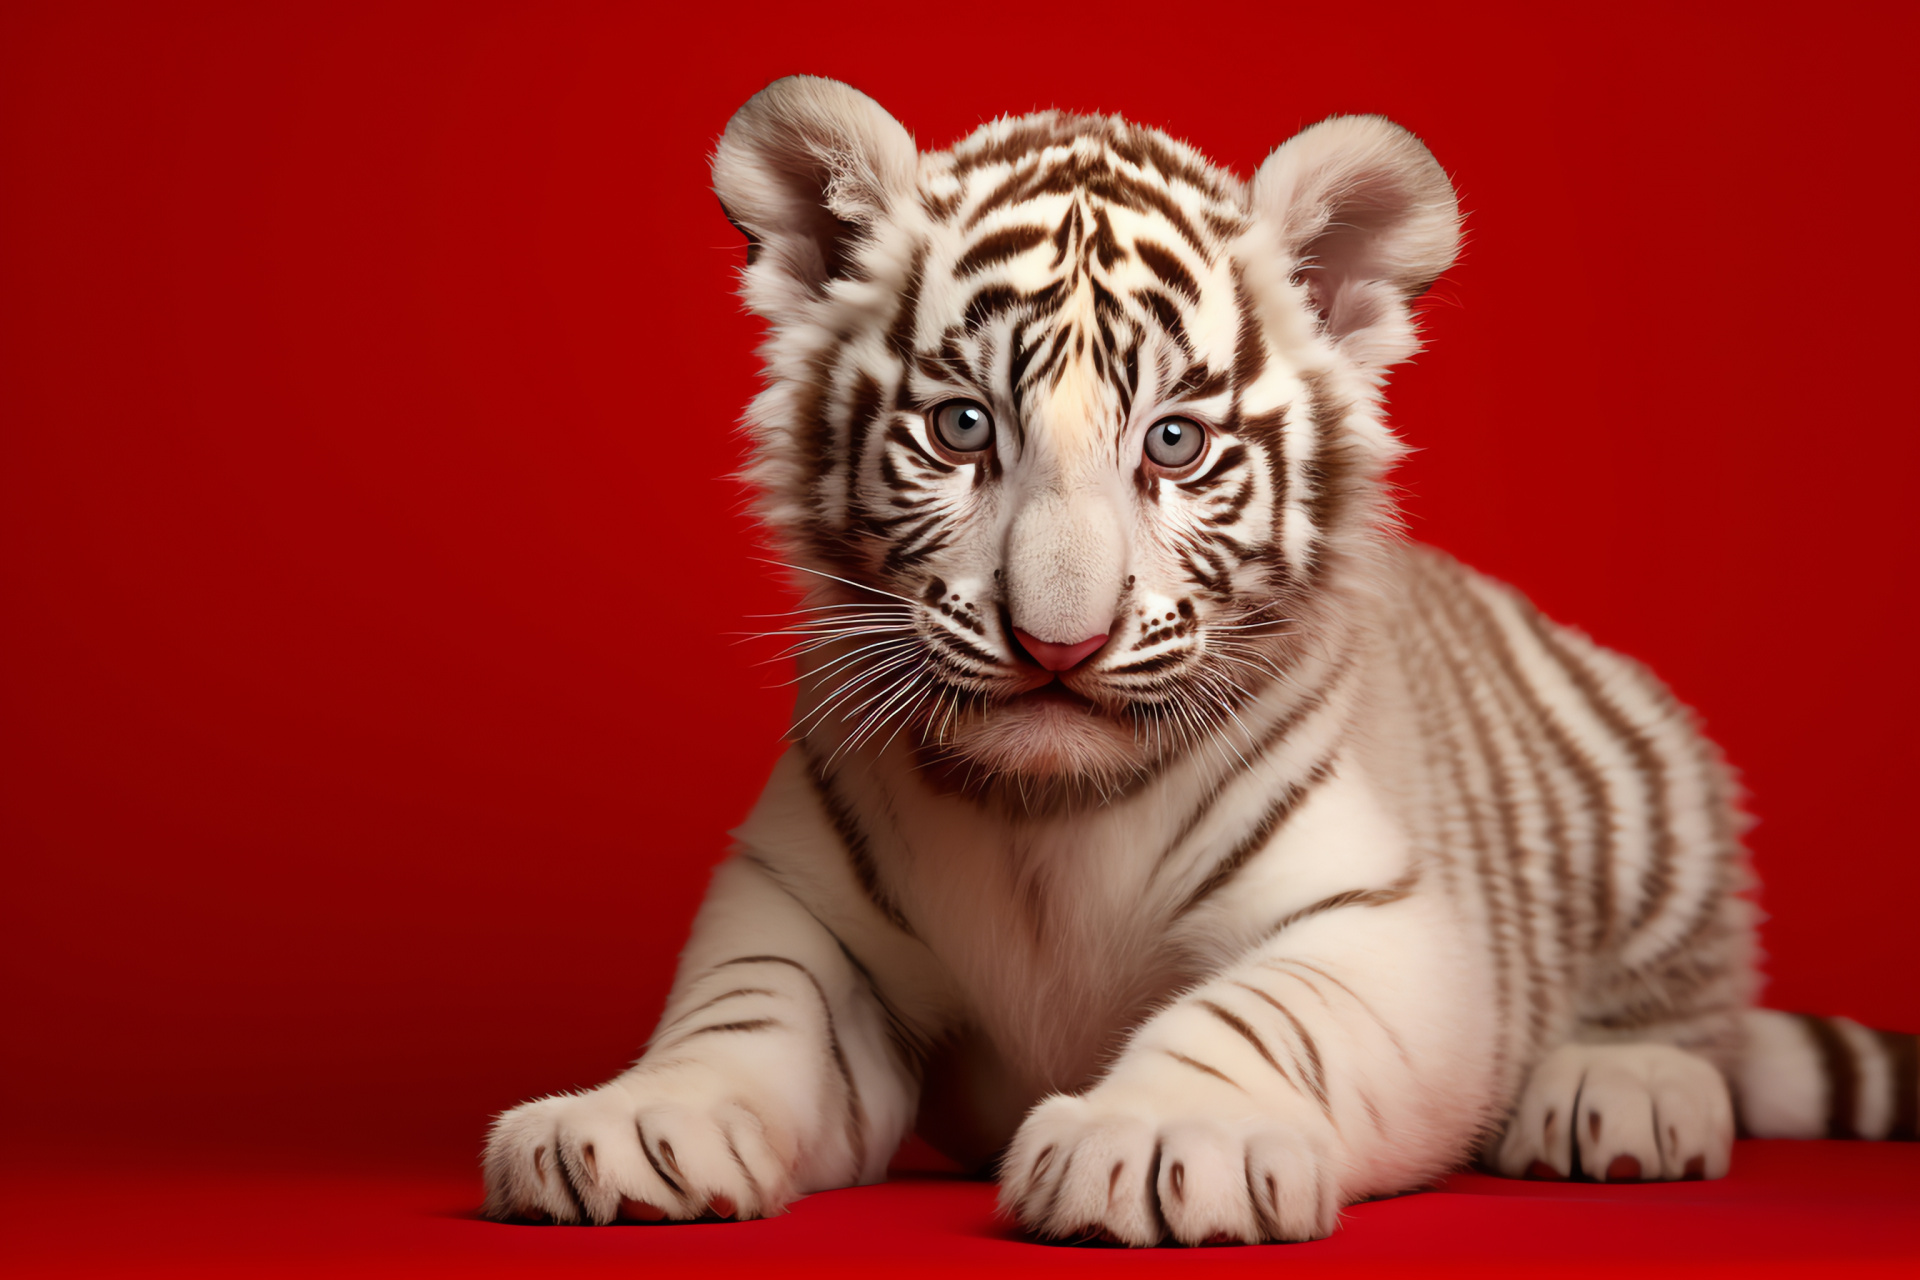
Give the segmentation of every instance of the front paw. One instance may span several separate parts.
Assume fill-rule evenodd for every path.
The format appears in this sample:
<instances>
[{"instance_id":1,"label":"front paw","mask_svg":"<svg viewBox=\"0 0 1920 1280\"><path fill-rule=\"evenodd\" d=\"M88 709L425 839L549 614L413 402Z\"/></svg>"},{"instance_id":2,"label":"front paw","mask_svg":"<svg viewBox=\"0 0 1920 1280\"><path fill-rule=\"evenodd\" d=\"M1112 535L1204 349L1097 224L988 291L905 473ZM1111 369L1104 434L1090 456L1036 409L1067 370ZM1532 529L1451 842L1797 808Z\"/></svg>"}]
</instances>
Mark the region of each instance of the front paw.
<instances>
[{"instance_id":1,"label":"front paw","mask_svg":"<svg viewBox=\"0 0 1920 1280\"><path fill-rule=\"evenodd\" d=\"M500 1116L490 1133L483 1164L488 1193L483 1213L492 1219L604 1224L617 1220L688 1220L710 1213L723 1217L764 1217L780 1212L793 1196L792 1158L781 1149L789 1145L751 1108L732 1098L713 1073L684 1067L671 1072L637 1073L584 1093L552 1097L524 1104Z\"/></svg>"},{"instance_id":2,"label":"front paw","mask_svg":"<svg viewBox=\"0 0 1920 1280\"><path fill-rule=\"evenodd\" d=\"M1073 1239L1108 1238L1134 1246L1156 1245L1169 1238L1185 1244L1310 1240L1329 1235L1337 1223L1339 1200L1329 1137L1315 1124L1256 1114L1183 1114L1180 1107L1109 1094L1098 1088L1083 1097L1056 1096L1035 1107L1017 1134L1003 1162L1000 1208L1040 1236Z\"/></svg>"}]
</instances>

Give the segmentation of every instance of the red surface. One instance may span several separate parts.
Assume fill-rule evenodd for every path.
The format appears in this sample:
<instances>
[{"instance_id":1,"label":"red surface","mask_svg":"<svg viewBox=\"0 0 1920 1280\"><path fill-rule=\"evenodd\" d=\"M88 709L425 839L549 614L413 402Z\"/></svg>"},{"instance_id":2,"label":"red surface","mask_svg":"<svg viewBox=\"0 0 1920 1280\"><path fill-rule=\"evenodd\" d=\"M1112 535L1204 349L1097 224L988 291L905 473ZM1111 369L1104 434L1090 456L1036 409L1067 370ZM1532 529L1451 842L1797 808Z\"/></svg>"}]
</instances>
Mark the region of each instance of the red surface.
<instances>
[{"instance_id":1,"label":"red surface","mask_svg":"<svg viewBox=\"0 0 1920 1280\"><path fill-rule=\"evenodd\" d=\"M39 1176L0 1180L17 1221L0 1238L0 1264L12 1275L629 1275L772 1276L933 1274L1405 1276L1622 1277L1910 1276L1920 1269L1920 1149L1911 1145L1740 1143L1731 1177L1721 1182L1619 1187L1546 1185L1459 1174L1437 1192L1354 1206L1333 1238L1313 1244L1145 1251L1040 1245L1023 1238L994 1216L992 1185L921 1178L807 1197L781 1218L759 1222L577 1229L494 1225L471 1215L479 1184L474 1176L265 1174L255 1170L169 1175L157 1183L124 1175L101 1201L77 1196Z\"/></svg>"},{"instance_id":2,"label":"red surface","mask_svg":"<svg viewBox=\"0 0 1920 1280\"><path fill-rule=\"evenodd\" d=\"M753 13L736 6L97 4L13 4L0 21L0 1005L5 1141L20 1161L150 1170L189 1155L241 1172L194 1184L128 1172L80 1189L31 1176L15 1185L41 1239L91 1258L132 1230L181 1258L309 1248L532 1260L684 1247L725 1233L520 1234L432 1214L473 1203L467 1181L339 1184L256 1180L255 1169L392 1165L469 1171L490 1111L618 1070L650 1026L704 878L777 751L787 695L730 637L781 603L730 483L756 331L727 292L742 249L706 190L705 152L734 107L776 74L809 69L860 84L936 145L1004 109L1115 109L1172 129L1244 173L1296 127L1335 110L1380 110L1420 131L1458 180L1470 218L1467 256L1425 305L1433 349L1394 383L1395 418L1419 451L1403 474L1413 531L1528 589L1554 613L1651 662L1705 715L1751 787L1776 1003L1920 1029L1911 942L1916 715L1913 359L1917 121L1912 8L1311 6L845 7ZM1875 1239L1876 1170L1914 1190L1912 1152L1795 1153L1812 1163L1752 1202L1713 1189L1434 1197L1367 1207L1325 1252L1478 1246L1475 1214L1510 1220L1546 1256L1636 1248L1629 1221L1755 1253L1788 1223L1806 1248ZM820 1198L760 1232L1011 1249L979 1235L985 1191L915 1187Z\"/></svg>"}]
</instances>

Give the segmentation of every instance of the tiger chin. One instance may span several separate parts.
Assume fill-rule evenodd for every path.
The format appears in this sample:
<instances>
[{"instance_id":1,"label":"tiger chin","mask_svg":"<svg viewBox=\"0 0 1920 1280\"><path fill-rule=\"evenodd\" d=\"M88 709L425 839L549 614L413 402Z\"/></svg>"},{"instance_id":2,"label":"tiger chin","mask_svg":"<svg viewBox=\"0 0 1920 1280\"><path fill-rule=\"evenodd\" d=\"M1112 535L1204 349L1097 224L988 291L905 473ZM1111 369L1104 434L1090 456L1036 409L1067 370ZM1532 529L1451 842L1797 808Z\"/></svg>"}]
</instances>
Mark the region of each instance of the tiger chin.
<instances>
[{"instance_id":1,"label":"tiger chin","mask_svg":"<svg viewBox=\"0 0 1920 1280\"><path fill-rule=\"evenodd\" d=\"M760 513L804 600L786 634L801 675L791 741L700 908L661 1018L635 1066L601 1088L528 1102L498 1117L484 1159L490 1217L567 1223L771 1216L810 1191L878 1181L910 1129L1001 1182L1000 1207L1037 1237L1149 1244L1314 1239L1333 1231L1345 1204L1420 1187L1471 1161L1506 1175L1613 1182L1723 1176L1736 1125L1755 1135L1914 1138L1920 1098L1914 1037L1759 1010L1749 882L1729 772L1687 713L1647 671L1542 617L1514 592L1398 535L1385 478L1402 449L1382 416L1385 378L1418 347L1411 302L1454 262L1461 219L1448 177L1415 136L1379 117L1335 117L1300 132L1243 181L1168 136L1115 118L1046 113L990 123L948 151L921 153L902 124L845 84L794 76L758 93L729 122L712 163L716 193L749 247L741 294L768 325L764 389L746 413Z\"/></svg>"}]
</instances>

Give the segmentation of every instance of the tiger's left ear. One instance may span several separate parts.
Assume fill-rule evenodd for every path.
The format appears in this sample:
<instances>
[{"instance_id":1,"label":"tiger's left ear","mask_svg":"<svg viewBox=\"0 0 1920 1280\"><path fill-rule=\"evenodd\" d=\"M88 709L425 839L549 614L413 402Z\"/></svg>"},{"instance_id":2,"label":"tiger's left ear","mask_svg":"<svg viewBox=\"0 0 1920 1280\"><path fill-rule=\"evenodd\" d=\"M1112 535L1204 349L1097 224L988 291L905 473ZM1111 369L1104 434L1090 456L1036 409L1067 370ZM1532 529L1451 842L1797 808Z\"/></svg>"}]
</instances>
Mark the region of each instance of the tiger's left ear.
<instances>
[{"instance_id":1,"label":"tiger's left ear","mask_svg":"<svg viewBox=\"0 0 1920 1280\"><path fill-rule=\"evenodd\" d=\"M1377 377L1418 350L1419 343L1408 305L1453 264L1458 250L1461 220L1453 185L1425 145L1409 131L1379 116L1334 117L1309 127L1276 149L1256 173L1251 188L1252 212L1271 238L1276 233L1290 272L1305 284L1322 326L1346 354Z\"/></svg>"},{"instance_id":2,"label":"tiger's left ear","mask_svg":"<svg viewBox=\"0 0 1920 1280\"><path fill-rule=\"evenodd\" d=\"M755 312L776 320L792 315L831 281L844 275L853 243L872 228L895 201L912 195L917 174L918 150L910 133L871 98L838 81L810 76L790 76L774 82L746 102L730 120L717 148L712 167L714 188L728 217L749 239L749 269L742 292Z\"/></svg>"}]
</instances>

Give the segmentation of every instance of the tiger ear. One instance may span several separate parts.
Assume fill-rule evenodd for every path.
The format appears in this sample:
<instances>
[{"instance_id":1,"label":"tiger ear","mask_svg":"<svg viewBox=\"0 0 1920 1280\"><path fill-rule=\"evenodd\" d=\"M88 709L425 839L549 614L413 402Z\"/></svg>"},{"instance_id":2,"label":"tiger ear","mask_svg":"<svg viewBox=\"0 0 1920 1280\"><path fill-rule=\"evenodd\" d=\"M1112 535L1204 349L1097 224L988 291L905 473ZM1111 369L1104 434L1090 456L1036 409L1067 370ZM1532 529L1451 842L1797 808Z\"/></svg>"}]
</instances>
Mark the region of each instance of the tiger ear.
<instances>
[{"instance_id":1,"label":"tiger ear","mask_svg":"<svg viewBox=\"0 0 1920 1280\"><path fill-rule=\"evenodd\" d=\"M914 189L919 152L909 131L869 97L840 82L810 75L778 79L746 102L730 120L716 150L712 168L714 188L728 218L749 239L749 270L743 291L754 310L770 317L788 313L845 272L852 243Z\"/></svg>"},{"instance_id":2,"label":"tiger ear","mask_svg":"<svg viewBox=\"0 0 1920 1280\"><path fill-rule=\"evenodd\" d=\"M1376 375L1413 354L1420 346L1408 305L1452 265L1458 252L1461 220L1453 185L1425 145L1409 131L1379 116L1333 117L1307 128L1275 150L1256 173L1251 190L1252 211L1271 234L1277 233L1291 273L1304 283L1324 329L1351 358Z\"/></svg>"}]
</instances>

